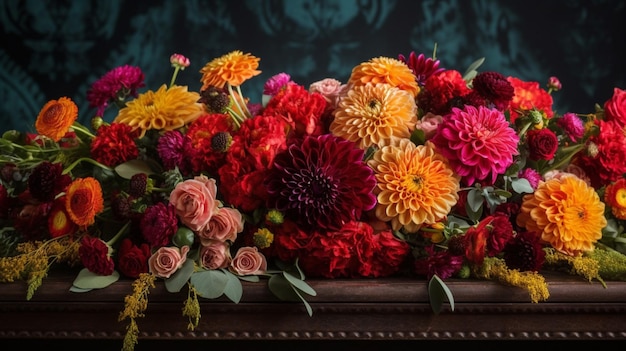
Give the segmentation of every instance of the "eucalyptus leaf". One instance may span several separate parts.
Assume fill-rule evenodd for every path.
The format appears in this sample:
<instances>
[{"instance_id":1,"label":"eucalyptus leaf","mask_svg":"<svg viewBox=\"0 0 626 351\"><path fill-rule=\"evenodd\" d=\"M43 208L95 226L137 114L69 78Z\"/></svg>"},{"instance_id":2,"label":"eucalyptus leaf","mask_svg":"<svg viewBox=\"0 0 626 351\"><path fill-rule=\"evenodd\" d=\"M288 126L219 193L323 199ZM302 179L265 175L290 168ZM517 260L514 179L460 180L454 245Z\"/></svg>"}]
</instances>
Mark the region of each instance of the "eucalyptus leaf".
<instances>
[{"instance_id":1,"label":"eucalyptus leaf","mask_svg":"<svg viewBox=\"0 0 626 351\"><path fill-rule=\"evenodd\" d=\"M485 59L485 57L483 57L476 60L469 65L464 74L463 77L464 80L468 81L472 79L476 76L477 72L477 69L484 63Z\"/></svg>"},{"instance_id":2,"label":"eucalyptus leaf","mask_svg":"<svg viewBox=\"0 0 626 351\"><path fill-rule=\"evenodd\" d=\"M287 272L283 272L283 274L286 279L292 286L301 291L307 294L312 296L316 296L317 295L315 290L309 285L305 282L303 280L299 279Z\"/></svg>"},{"instance_id":3,"label":"eucalyptus leaf","mask_svg":"<svg viewBox=\"0 0 626 351\"><path fill-rule=\"evenodd\" d=\"M300 299L304 305L306 310L307 310L307 314L311 317L313 312L311 307L309 303L306 300L300 293L299 291L295 290L294 290L297 295Z\"/></svg>"},{"instance_id":4,"label":"eucalyptus leaf","mask_svg":"<svg viewBox=\"0 0 626 351\"><path fill-rule=\"evenodd\" d=\"M72 292L79 293L83 293L88 292L94 290L90 288L85 289L81 288L79 288L73 285L73 286L70 287L69 291Z\"/></svg>"},{"instance_id":5,"label":"eucalyptus leaf","mask_svg":"<svg viewBox=\"0 0 626 351\"><path fill-rule=\"evenodd\" d=\"M528 180L529 179L523 178L516 178L518 179L513 179L511 182L511 186L514 191L519 194L526 193L533 193L533 189Z\"/></svg>"},{"instance_id":6,"label":"eucalyptus leaf","mask_svg":"<svg viewBox=\"0 0 626 351\"><path fill-rule=\"evenodd\" d=\"M430 280L428 286L429 297L430 303L432 309L435 314L439 314L445 301L449 301L450 305L452 311L454 311L454 299L452 293L444 282L435 274Z\"/></svg>"},{"instance_id":7,"label":"eucalyptus leaf","mask_svg":"<svg viewBox=\"0 0 626 351\"><path fill-rule=\"evenodd\" d=\"M194 261L187 259L183 264L183 266L168 278L164 282L167 291L171 293L179 292L182 288L187 283L194 271Z\"/></svg>"},{"instance_id":8,"label":"eucalyptus leaf","mask_svg":"<svg viewBox=\"0 0 626 351\"><path fill-rule=\"evenodd\" d=\"M282 275L273 275L268 282L268 287L273 294L279 299L283 301L296 301L300 300L300 296L296 292L293 287L286 278Z\"/></svg>"},{"instance_id":9,"label":"eucalyptus leaf","mask_svg":"<svg viewBox=\"0 0 626 351\"><path fill-rule=\"evenodd\" d=\"M195 272L191 277L191 283L196 289L201 297L212 299L218 298L223 295L229 280L225 273L220 270L209 270L205 271Z\"/></svg>"},{"instance_id":10,"label":"eucalyptus leaf","mask_svg":"<svg viewBox=\"0 0 626 351\"><path fill-rule=\"evenodd\" d=\"M235 303L239 303L243 294L243 290L241 282L237 276L225 270L222 270L226 276L228 280L226 286L224 290L224 295L226 295L229 299Z\"/></svg>"},{"instance_id":11,"label":"eucalyptus leaf","mask_svg":"<svg viewBox=\"0 0 626 351\"><path fill-rule=\"evenodd\" d=\"M79 289L99 289L104 288L112 284L118 280L120 276L118 272L114 270L111 275L105 276L96 274L90 271L86 268L83 268L78 274L74 281L73 280L73 285Z\"/></svg>"},{"instance_id":12,"label":"eucalyptus leaf","mask_svg":"<svg viewBox=\"0 0 626 351\"><path fill-rule=\"evenodd\" d=\"M142 160L135 159L123 163L115 167L115 172L123 178L127 179L131 179L135 174L142 173L149 175L153 174L152 170L148 163Z\"/></svg>"},{"instance_id":13,"label":"eucalyptus leaf","mask_svg":"<svg viewBox=\"0 0 626 351\"><path fill-rule=\"evenodd\" d=\"M474 188L468 191L467 199L467 203L472 211L472 212L476 212L482 207L484 199L479 189Z\"/></svg>"}]
</instances>

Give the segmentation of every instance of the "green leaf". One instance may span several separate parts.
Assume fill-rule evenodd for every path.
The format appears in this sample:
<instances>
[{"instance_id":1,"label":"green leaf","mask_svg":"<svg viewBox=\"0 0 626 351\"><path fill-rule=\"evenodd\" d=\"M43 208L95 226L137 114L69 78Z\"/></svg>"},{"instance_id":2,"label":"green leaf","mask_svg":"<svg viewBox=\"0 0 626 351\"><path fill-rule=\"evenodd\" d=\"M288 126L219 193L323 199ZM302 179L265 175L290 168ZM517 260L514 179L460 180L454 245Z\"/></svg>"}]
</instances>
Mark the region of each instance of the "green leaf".
<instances>
[{"instance_id":1,"label":"green leaf","mask_svg":"<svg viewBox=\"0 0 626 351\"><path fill-rule=\"evenodd\" d=\"M85 289L79 288L73 285L73 286L70 287L69 291L72 292L79 293L83 293L88 292L94 290L90 288Z\"/></svg>"},{"instance_id":2,"label":"green leaf","mask_svg":"<svg viewBox=\"0 0 626 351\"><path fill-rule=\"evenodd\" d=\"M435 314L439 314L442 308L443 304L446 300L450 303L451 310L454 311L454 300L453 296L451 292L445 283L435 274L430 280L428 286L429 298L431 307Z\"/></svg>"},{"instance_id":3,"label":"green leaf","mask_svg":"<svg viewBox=\"0 0 626 351\"><path fill-rule=\"evenodd\" d=\"M467 203L472 211L473 212L478 212L478 210L482 207L484 198L483 197L480 190L478 189L474 188L470 190L469 191L467 197Z\"/></svg>"},{"instance_id":4,"label":"green leaf","mask_svg":"<svg viewBox=\"0 0 626 351\"><path fill-rule=\"evenodd\" d=\"M181 225L178 229L172 239L173 244L178 247L188 246L191 247L194 242L195 235L193 231L187 227Z\"/></svg>"},{"instance_id":5,"label":"green leaf","mask_svg":"<svg viewBox=\"0 0 626 351\"><path fill-rule=\"evenodd\" d=\"M511 182L511 186L514 191L519 194L526 193L533 193L533 189L528 180L529 179L523 178L516 178L518 179L513 179Z\"/></svg>"},{"instance_id":6,"label":"green leaf","mask_svg":"<svg viewBox=\"0 0 626 351\"><path fill-rule=\"evenodd\" d=\"M478 67L479 67L484 63L485 59L485 57L483 57L476 60L468 66L463 76L464 81L468 81L472 79L476 76Z\"/></svg>"},{"instance_id":7,"label":"green leaf","mask_svg":"<svg viewBox=\"0 0 626 351\"><path fill-rule=\"evenodd\" d=\"M224 289L224 293L229 299L235 303L239 303L243 294L243 290L241 282L237 276L226 270L222 270L228 279L226 286Z\"/></svg>"},{"instance_id":8,"label":"green leaf","mask_svg":"<svg viewBox=\"0 0 626 351\"><path fill-rule=\"evenodd\" d=\"M303 303L307 311L307 314L311 317L313 312L311 307L309 303L306 300L300 293L299 291L295 290L294 290L297 295Z\"/></svg>"},{"instance_id":9,"label":"green leaf","mask_svg":"<svg viewBox=\"0 0 626 351\"><path fill-rule=\"evenodd\" d=\"M268 281L268 287L275 296L281 300L286 301L298 301L300 298L292 286L289 282L284 275L272 275Z\"/></svg>"},{"instance_id":10,"label":"green leaf","mask_svg":"<svg viewBox=\"0 0 626 351\"><path fill-rule=\"evenodd\" d=\"M73 283L74 286L79 289L99 289L104 288L112 284L118 280L120 276L118 272L114 271L111 275L105 276L96 274L90 271L86 268L83 268L78 274Z\"/></svg>"},{"instance_id":11,"label":"green leaf","mask_svg":"<svg viewBox=\"0 0 626 351\"><path fill-rule=\"evenodd\" d=\"M198 292L201 297L212 299L217 298L224 294L229 279L223 271L219 270L208 270L204 271L196 272L191 276L191 282Z\"/></svg>"},{"instance_id":12,"label":"green leaf","mask_svg":"<svg viewBox=\"0 0 626 351\"><path fill-rule=\"evenodd\" d=\"M194 264L193 260L188 259L182 264L184 265L167 279L165 281L165 286L167 291L171 293L179 292L182 288L187 283L194 271Z\"/></svg>"},{"instance_id":13,"label":"green leaf","mask_svg":"<svg viewBox=\"0 0 626 351\"><path fill-rule=\"evenodd\" d=\"M289 273L285 271L283 274L287 281L295 288L307 294L312 296L316 296L316 292L312 287L302 280L297 278Z\"/></svg>"},{"instance_id":14,"label":"green leaf","mask_svg":"<svg viewBox=\"0 0 626 351\"><path fill-rule=\"evenodd\" d=\"M123 178L127 179L131 179L133 175L140 173L144 173L148 175L154 174L147 162L138 159L134 159L121 164L115 167L115 172Z\"/></svg>"}]
</instances>

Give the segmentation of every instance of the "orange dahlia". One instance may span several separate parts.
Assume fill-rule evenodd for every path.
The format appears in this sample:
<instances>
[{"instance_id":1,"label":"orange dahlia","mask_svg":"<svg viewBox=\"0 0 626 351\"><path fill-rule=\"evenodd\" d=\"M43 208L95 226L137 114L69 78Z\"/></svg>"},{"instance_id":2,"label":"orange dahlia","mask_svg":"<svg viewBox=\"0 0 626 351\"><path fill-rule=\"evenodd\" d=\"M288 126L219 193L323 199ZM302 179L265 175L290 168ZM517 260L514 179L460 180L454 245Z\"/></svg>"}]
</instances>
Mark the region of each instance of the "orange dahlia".
<instances>
[{"instance_id":1,"label":"orange dahlia","mask_svg":"<svg viewBox=\"0 0 626 351\"><path fill-rule=\"evenodd\" d=\"M360 86L369 83L376 84L381 83L385 83L411 93L414 99L420 91L415 76L409 67L403 62L394 58L384 57L378 57L362 63L354 67L348 82L348 85Z\"/></svg>"},{"instance_id":2,"label":"orange dahlia","mask_svg":"<svg viewBox=\"0 0 626 351\"><path fill-rule=\"evenodd\" d=\"M201 80L203 84L201 90L205 90L211 86L221 89L228 83L232 86L239 86L245 81L261 73L261 71L257 70L260 59L250 54L244 54L239 50L228 53L207 63L200 71L202 75Z\"/></svg>"},{"instance_id":3,"label":"orange dahlia","mask_svg":"<svg viewBox=\"0 0 626 351\"><path fill-rule=\"evenodd\" d=\"M89 177L84 178L79 178L73 181L67 188L65 206L71 220L79 226L84 227L91 225L95 222L95 216L104 209L104 203L101 185L95 178Z\"/></svg>"},{"instance_id":4,"label":"orange dahlia","mask_svg":"<svg viewBox=\"0 0 626 351\"><path fill-rule=\"evenodd\" d=\"M51 100L46 103L40 111L36 120L35 127L38 133L46 136L57 142L63 137L76 120L78 115L78 107L69 97L62 97L57 100Z\"/></svg>"},{"instance_id":5,"label":"orange dahlia","mask_svg":"<svg viewBox=\"0 0 626 351\"><path fill-rule=\"evenodd\" d=\"M529 231L534 231L538 233L543 241L548 243L558 251L574 256L593 250L595 242L602 237L602 229L608 224L604 215L605 204L601 202L599 196L595 190L578 177L573 175L554 178L540 183L538 187L533 194L526 194L523 199L522 205L516 221L519 226L524 227Z\"/></svg>"},{"instance_id":6,"label":"orange dahlia","mask_svg":"<svg viewBox=\"0 0 626 351\"><path fill-rule=\"evenodd\" d=\"M604 201L611 209L612 214L618 219L625 220L626 218L626 178L621 178L613 183L607 185L604 195Z\"/></svg>"},{"instance_id":7,"label":"orange dahlia","mask_svg":"<svg viewBox=\"0 0 626 351\"><path fill-rule=\"evenodd\" d=\"M169 89L163 84L156 92L151 90L139 95L136 99L128 102L126 106L120 110L118 115L113 122L122 123L129 125L135 130L140 130L139 137L143 137L146 131L152 129L165 131L174 130L184 126L193 121L203 113L203 105L198 102L200 95L195 92L190 92L186 86L173 86Z\"/></svg>"},{"instance_id":8,"label":"orange dahlia","mask_svg":"<svg viewBox=\"0 0 626 351\"><path fill-rule=\"evenodd\" d=\"M397 230L404 228L410 232L417 232L422 226L435 224L446 217L459 198L460 178L450 167L445 158L436 152L433 145L429 142L424 145L416 145L407 139L403 139L396 145L386 146L375 152L372 159L367 162L374 170L377 183L375 190L378 202L375 210L376 218L385 221L391 221L392 229Z\"/></svg>"},{"instance_id":9,"label":"orange dahlia","mask_svg":"<svg viewBox=\"0 0 626 351\"><path fill-rule=\"evenodd\" d=\"M369 83L364 85L352 87L341 100L334 114L334 118L330 126L330 132L336 136L342 137L358 144L360 148L365 149L374 145L381 147L389 145L394 137L404 139L409 138L417 123L417 108L414 97L408 92L387 84L375 84Z\"/></svg>"}]
</instances>

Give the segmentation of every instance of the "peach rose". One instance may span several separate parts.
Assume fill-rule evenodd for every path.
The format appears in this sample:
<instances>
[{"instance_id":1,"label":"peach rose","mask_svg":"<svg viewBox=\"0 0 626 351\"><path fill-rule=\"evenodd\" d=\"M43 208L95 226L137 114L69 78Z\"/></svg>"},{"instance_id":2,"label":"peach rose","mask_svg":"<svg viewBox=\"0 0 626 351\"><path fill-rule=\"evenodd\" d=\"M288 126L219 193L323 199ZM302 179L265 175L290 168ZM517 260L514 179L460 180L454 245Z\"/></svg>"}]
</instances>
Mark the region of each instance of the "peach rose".
<instances>
[{"instance_id":1,"label":"peach rose","mask_svg":"<svg viewBox=\"0 0 626 351\"><path fill-rule=\"evenodd\" d=\"M325 78L325 79L312 83L309 87L309 93L318 93L322 95L328 103L330 108L334 109L337 105L337 100L344 90L346 85L335 79L331 78Z\"/></svg>"},{"instance_id":2,"label":"peach rose","mask_svg":"<svg viewBox=\"0 0 626 351\"><path fill-rule=\"evenodd\" d=\"M174 206L177 214L183 224L195 232L201 230L209 221L220 204L220 201L216 199L217 191L216 180L205 176L197 176L193 179L189 179L177 184L173 191L171 192L169 200Z\"/></svg>"},{"instance_id":3,"label":"peach rose","mask_svg":"<svg viewBox=\"0 0 626 351\"><path fill-rule=\"evenodd\" d=\"M605 120L609 121L614 120L622 127L626 126L626 91L618 88L614 88L614 92L612 97L604 103Z\"/></svg>"},{"instance_id":4,"label":"peach rose","mask_svg":"<svg viewBox=\"0 0 626 351\"><path fill-rule=\"evenodd\" d=\"M267 261L265 256L255 247L241 247L237 252L229 267L230 271L238 275L250 275L263 274L267 269Z\"/></svg>"},{"instance_id":5,"label":"peach rose","mask_svg":"<svg viewBox=\"0 0 626 351\"><path fill-rule=\"evenodd\" d=\"M206 269L213 270L228 267L231 263L232 259L229 248L231 246L225 242L221 241L214 240L210 240L203 243L200 252L200 260L201 266Z\"/></svg>"},{"instance_id":6,"label":"peach rose","mask_svg":"<svg viewBox=\"0 0 626 351\"><path fill-rule=\"evenodd\" d=\"M419 120L416 125L416 129L421 130L425 133L425 137L427 140L431 138L436 133L438 126L442 123L443 119L442 115L437 115L429 112Z\"/></svg>"},{"instance_id":7,"label":"peach rose","mask_svg":"<svg viewBox=\"0 0 626 351\"><path fill-rule=\"evenodd\" d=\"M148 259L149 271L158 277L163 278L168 278L180 268L186 260L186 256L189 250L189 246L184 246L180 248L174 247L161 247Z\"/></svg>"},{"instance_id":8,"label":"peach rose","mask_svg":"<svg viewBox=\"0 0 626 351\"><path fill-rule=\"evenodd\" d=\"M243 220L240 211L236 209L228 207L222 207L217 210L203 229L198 232L198 237L200 238L202 245L205 245L205 241L212 240L225 241L229 241L233 242L237 238L237 234L243 231Z\"/></svg>"}]
</instances>

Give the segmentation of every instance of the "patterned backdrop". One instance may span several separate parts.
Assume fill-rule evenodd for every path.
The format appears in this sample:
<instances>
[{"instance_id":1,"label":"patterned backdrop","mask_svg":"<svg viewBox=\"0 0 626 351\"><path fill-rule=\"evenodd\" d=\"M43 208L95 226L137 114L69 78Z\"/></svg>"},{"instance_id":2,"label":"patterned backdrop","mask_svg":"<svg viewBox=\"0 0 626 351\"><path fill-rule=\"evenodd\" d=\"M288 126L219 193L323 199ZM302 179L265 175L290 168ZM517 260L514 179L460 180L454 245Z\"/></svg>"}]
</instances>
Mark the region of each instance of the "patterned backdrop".
<instances>
[{"instance_id":1,"label":"patterned backdrop","mask_svg":"<svg viewBox=\"0 0 626 351\"><path fill-rule=\"evenodd\" d=\"M609 0L535 0L513 1L478 0L197 0L126 0L0 0L2 43L0 63L2 130L13 129L32 130L37 113L48 100L69 95L79 106L79 120L86 124L95 112L86 102L86 91L92 83L112 68L126 64L140 66L146 75L146 89L155 89L169 81L172 72L168 57L174 52L190 57L192 65L180 74L177 82L195 91L201 87L199 69L209 61L235 49L260 57L261 75L244 84L243 91L253 102L259 102L264 80L280 72L289 73L296 82L306 85L326 77L332 77L345 82L354 66L373 57L407 55L412 51L430 55L435 44L443 67L464 71L470 63L483 56L486 60L479 70L491 70L544 84L551 75L561 78L564 90L555 95L555 107L558 112L592 112L594 105L610 97L613 87L626 88L626 7L623 1Z\"/></svg>"}]
</instances>

